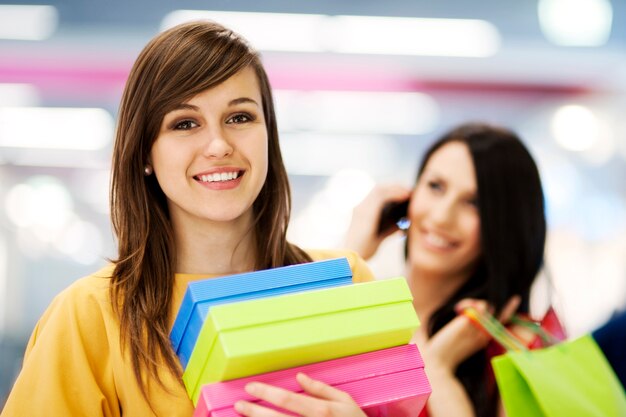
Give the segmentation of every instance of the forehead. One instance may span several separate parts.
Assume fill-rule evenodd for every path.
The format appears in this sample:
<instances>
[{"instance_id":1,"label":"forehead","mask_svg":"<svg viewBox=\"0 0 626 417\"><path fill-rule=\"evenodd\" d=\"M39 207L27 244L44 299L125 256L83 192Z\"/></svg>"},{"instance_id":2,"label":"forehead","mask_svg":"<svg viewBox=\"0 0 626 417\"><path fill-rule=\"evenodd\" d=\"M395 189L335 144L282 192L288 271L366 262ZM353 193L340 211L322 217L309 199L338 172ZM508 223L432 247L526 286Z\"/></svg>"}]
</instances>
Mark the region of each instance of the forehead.
<instances>
[{"instance_id":1,"label":"forehead","mask_svg":"<svg viewBox=\"0 0 626 417\"><path fill-rule=\"evenodd\" d=\"M259 81L256 73L252 67L246 67L219 84L205 90L185 101L185 103L192 103L205 100L218 99L216 100L224 99L229 101L235 99L245 97L249 98L257 102L261 106L261 91Z\"/></svg>"},{"instance_id":2,"label":"forehead","mask_svg":"<svg viewBox=\"0 0 626 417\"><path fill-rule=\"evenodd\" d=\"M436 175L450 182L454 182L459 188L470 190L476 190L476 178L474 165L468 147L463 143L454 141L445 144L434 152L428 161L425 167L425 173L431 175Z\"/></svg>"}]
</instances>

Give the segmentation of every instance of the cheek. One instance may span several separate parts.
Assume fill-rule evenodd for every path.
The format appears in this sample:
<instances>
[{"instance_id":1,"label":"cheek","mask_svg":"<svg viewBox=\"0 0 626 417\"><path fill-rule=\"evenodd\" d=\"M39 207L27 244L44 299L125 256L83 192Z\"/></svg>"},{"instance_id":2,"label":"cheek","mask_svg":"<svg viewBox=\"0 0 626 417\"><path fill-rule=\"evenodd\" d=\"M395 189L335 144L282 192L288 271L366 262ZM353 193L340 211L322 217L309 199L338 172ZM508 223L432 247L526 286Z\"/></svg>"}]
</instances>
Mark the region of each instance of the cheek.
<instances>
[{"instance_id":1,"label":"cheek","mask_svg":"<svg viewBox=\"0 0 626 417\"><path fill-rule=\"evenodd\" d=\"M472 247L474 251L479 251L481 243L480 242L481 238L480 233L480 221L476 213L467 216L464 220L464 228L468 243Z\"/></svg>"},{"instance_id":2,"label":"cheek","mask_svg":"<svg viewBox=\"0 0 626 417\"><path fill-rule=\"evenodd\" d=\"M426 203L425 195L418 185L411 194L408 209L408 216L411 221L414 219L420 218L425 210Z\"/></svg>"},{"instance_id":3,"label":"cheek","mask_svg":"<svg viewBox=\"0 0 626 417\"><path fill-rule=\"evenodd\" d=\"M255 152L257 156L257 163L260 167L260 170L263 174L263 181L266 178L269 167L269 152L268 141L266 140L261 142Z\"/></svg>"},{"instance_id":4,"label":"cheek","mask_svg":"<svg viewBox=\"0 0 626 417\"><path fill-rule=\"evenodd\" d=\"M150 160L155 169L159 166L164 166L171 162L178 154L171 145L169 141L165 140L156 140L153 144L149 156Z\"/></svg>"}]
</instances>

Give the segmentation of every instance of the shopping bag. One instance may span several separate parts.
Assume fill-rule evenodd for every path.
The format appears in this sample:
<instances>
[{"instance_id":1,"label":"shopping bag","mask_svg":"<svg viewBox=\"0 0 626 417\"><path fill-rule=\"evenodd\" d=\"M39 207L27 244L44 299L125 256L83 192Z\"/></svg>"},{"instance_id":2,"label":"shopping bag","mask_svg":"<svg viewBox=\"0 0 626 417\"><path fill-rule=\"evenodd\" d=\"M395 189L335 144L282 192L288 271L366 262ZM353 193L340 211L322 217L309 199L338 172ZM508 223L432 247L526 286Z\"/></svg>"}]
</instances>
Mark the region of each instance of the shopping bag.
<instances>
[{"instance_id":1,"label":"shopping bag","mask_svg":"<svg viewBox=\"0 0 626 417\"><path fill-rule=\"evenodd\" d=\"M622 387L599 347L589 334L577 339L563 342L554 346L542 349L513 351L492 359L492 364L503 403L508 417L555 417L559 416L576 417L626 417L626 396Z\"/></svg>"},{"instance_id":2,"label":"shopping bag","mask_svg":"<svg viewBox=\"0 0 626 417\"><path fill-rule=\"evenodd\" d=\"M626 395L611 366L591 335L586 335L574 340L563 341L548 347L531 350L518 339L490 314L470 308L463 313L489 334L499 344L506 350L505 354L493 358L491 362L504 407L509 417L626 417Z\"/></svg>"}]
</instances>

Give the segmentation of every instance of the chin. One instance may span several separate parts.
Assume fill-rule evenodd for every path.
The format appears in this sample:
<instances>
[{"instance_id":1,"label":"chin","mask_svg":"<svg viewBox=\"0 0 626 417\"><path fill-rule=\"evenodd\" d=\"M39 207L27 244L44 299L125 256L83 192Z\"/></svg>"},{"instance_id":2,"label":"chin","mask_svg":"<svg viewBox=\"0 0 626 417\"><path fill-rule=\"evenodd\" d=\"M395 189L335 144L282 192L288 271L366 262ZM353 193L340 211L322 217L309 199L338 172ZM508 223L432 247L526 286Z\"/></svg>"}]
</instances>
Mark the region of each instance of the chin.
<instances>
[{"instance_id":1,"label":"chin","mask_svg":"<svg viewBox=\"0 0 626 417\"><path fill-rule=\"evenodd\" d=\"M247 218L252 218L252 215L247 216L248 213L251 213L251 211L241 210L233 210L231 207L227 210L214 210L210 213L206 213L206 218L216 222L231 222Z\"/></svg>"},{"instance_id":2,"label":"chin","mask_svg":"<svg viewBox=\"0 0 626 417\"><path fill-rule=\"evenodd\" d=\"M441 274L448 274L454 272L450 267L452 263L448 260L438 256L434 256L430 254L422 252L418 253L411 257L411 265L416 267L420 270L430 273Z\"/></svg>"}]
</instances>

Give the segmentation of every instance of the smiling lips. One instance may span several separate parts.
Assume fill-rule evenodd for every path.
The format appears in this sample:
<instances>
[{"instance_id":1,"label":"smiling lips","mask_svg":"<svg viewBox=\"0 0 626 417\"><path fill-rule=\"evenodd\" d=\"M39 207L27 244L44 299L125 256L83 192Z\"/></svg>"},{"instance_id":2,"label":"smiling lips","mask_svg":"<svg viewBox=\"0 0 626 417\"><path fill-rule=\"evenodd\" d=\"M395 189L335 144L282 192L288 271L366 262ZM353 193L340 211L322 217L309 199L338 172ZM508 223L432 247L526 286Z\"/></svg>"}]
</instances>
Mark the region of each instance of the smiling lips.
<instances>
[{"instance_id":1,"label":"smiling lips","mask_svg":"<svg viewBox=\"0 0 626 417\"><path fill-rule=\"evenodd\" d=\"M221 182L233 180L238 178L240 174L239 171L235 171L231 172L225 172L209 174L201 175L196 176L196 179L202 182Z\"/></svg>"},{"instance_id":2,"label":"smiling lips","mask_svg":"<svg viewBox=\"0 0 626 417\"><path fill-rule=\"evenodd\" d=\"M244 173L244 171L234 170L229 170L227 171L215 172L211 173L194 175L194 179L204 187L214 190L227 190L236 188L239 184Z\"/></svg>"},{"instance_id":3,"label":"smiling lips","mask_svg":"<svg viewBox=\"0 0 626 417\"><path fill-rule=\"evenodd\" d=\"M424 234L424 241L430 246L434 248L444 250L453 248L457 246L455 243L447 239L446 239L439 235L431 232Z\"/></svg>"}]
</instances>

